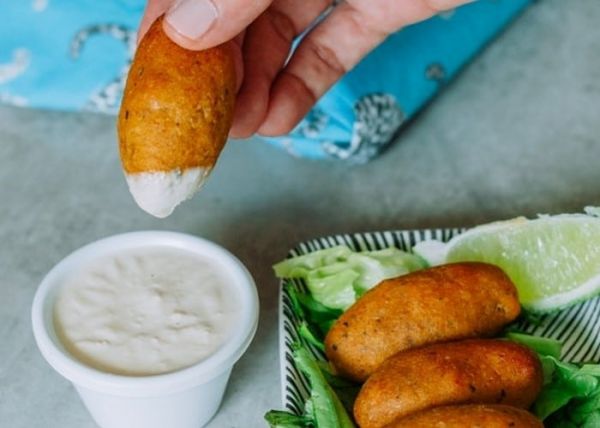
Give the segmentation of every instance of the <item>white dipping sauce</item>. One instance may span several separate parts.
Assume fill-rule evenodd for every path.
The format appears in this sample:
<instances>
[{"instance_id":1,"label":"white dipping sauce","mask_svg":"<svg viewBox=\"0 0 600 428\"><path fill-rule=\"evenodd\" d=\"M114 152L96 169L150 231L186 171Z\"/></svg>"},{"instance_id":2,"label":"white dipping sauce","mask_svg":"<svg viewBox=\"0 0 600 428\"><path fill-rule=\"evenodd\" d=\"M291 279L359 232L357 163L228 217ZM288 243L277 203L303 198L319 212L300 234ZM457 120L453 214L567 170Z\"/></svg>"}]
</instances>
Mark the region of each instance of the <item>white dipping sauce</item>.
<instances>
[{"instance_id":1,"label":"white dipping sauce","mask_svg":"<svg viewBox=\"0 0 600 428\"><path fill-rule=\"evenodd\" d=\"M225 274L209 260L187 251L166 247L152 247L119 253L96 260L69 278L58 294L54 309L54 323L58 336L69 353L85 364L110 373L139 376L166 373L190 366L212 355L228 337L237 319L238 302Z\"/></svg>"}]
</instances>

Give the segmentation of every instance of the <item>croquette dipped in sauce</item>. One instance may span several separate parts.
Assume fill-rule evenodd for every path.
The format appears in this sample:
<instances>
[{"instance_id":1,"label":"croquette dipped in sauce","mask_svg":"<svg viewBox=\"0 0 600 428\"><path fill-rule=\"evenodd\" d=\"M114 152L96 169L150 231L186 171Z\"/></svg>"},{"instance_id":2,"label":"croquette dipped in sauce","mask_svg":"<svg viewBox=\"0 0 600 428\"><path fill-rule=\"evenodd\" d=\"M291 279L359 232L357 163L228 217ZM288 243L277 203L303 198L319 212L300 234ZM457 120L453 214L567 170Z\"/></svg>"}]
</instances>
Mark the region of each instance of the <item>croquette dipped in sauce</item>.
<instances>
[{"instance_id":1,"label":"croquette dipped in sauce","mask_svg":"<svg viewBox=\"0 0 600 428\"><path fill-rule=\"evenodd\" d=\"M416 413L407 417L399 419L386 426L385 428L430 428L434 427L447 428L543 428L542 422L528 411L515 407L503 405L484 405L470 404L472 405L444 406Z\"/></svg>"},{"instance_id":2,"label":"croquette dipped in sauce","mask_svg":"<svg viewBox=\"0 0 600 428\"><path fill-rule=\"evenodd\" d=\"M227 140L233 117L236 92L235 49L231 42L201 51L184 49L171 40L163 30L163 18L159 17L152 25L140 42L129 72L118 119L119 148L123 167L129 188L135 200L142 209L159 218L169 216L178 204L191 197L200 189L216 162Z\"/></svg>"},{"instance_id":3,"label":"croquette dipped in sauce","mask_svg":"<svg viewBox=\"0 0 600 428\"><path fill-rule=\"evenodd\" d=\"M519 316L520 310L516 287L499 267L484 263L466 262L443 265L423 270L384 281L366 293L338 319L326 336L325 343L327 357L340 375L359 382L363 381L381 365L386 359L400 351L435 343L467 338L492 336Z\"/></svg>"},{"instance_id":4,"label":"croquette dipped in sauce","mask_svg":"<svg viewBox=\"0 0 600 428\"><path fill-rule=\"evenodd\" d=\"M489 339L470 339L459 341L432 345L399 353L388 359L363 385L354 404L355 420L361 428L380 428L400 418L438 406L474 403L485 404L504 404L526 409L530 407L540 392L543 380L542 368L538 356L527 347L507 340Z\"/></svg>"}]
</instances>

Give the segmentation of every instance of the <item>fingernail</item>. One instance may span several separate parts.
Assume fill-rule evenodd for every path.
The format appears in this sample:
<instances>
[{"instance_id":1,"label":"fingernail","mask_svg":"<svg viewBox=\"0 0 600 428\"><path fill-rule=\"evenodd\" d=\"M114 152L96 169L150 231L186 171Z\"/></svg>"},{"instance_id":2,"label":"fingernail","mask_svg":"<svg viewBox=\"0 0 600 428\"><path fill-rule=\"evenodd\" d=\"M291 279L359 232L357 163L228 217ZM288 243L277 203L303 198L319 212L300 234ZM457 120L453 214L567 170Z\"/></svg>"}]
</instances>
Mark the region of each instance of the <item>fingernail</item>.
<instances>
[{"instance_id":1,"label":"fingernail","mask_svg":"<svg viewBox=\"0 0 600 428\"><path fill-rule=\"evenodd\" d=\"M172 27L184 37L194 40L199 38L208 31L212 24L217 19L217 10L214 4L211 0L180 0L168 11L165 18L171 27Z\"/></svg>"}]
</instances>

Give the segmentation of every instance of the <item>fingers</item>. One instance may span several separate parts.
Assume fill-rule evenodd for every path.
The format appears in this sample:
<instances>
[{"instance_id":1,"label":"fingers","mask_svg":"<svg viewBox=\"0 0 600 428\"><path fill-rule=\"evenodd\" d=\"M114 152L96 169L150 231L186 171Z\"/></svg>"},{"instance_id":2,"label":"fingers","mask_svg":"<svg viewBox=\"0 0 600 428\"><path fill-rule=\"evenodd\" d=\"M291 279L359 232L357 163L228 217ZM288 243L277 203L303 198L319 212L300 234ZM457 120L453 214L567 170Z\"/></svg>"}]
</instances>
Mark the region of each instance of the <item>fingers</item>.
<instances>
[{"instance_id":1,"label":"fingers","mask_svg":"<svg viewBox=\"0 0 600 428\"><path fill-rule=\"evenodd\" d=\"M143 16L138 30L137 39L138 43L148 30L153 22L167 10L174 0L148 0L145 11Z\"/></svg>"},{"instance_id":2,"label":"fingers","mask_svg":"<svg viewBox=\"0 0 600 428\"><path fill-rule=\"evenodd\" d=\"M243 47L244 69L245 73L243 85L238 95L231 136L237 138L247 137L255 133L259 126L265 118L268 106L269 94L272 83L284 64L289 54L292 40L312 22L331 4L331 0L312 0L305 2L300 10L294 11L298 8L296 0L276 0L248 29Z\"/></svg>"},{"instance_id":3,"label":"fingers","mask_svg":"<svg viewBox=\"0 0 600 428\"><path fill-rule=\"evenodd\" d=\"M235 38L238 80L245 76L239 92L231 136L246 137L257 131L265 135L278 135L289 132L304 116L315 102L347 71L353 67L372 49L384 40L387 35L406 25L425 19L441 11L469 2L469 0L348 0L335 9L333 13L304 39L282 72L293 38L303 31L331 4L332 0L277 0L265 11L274 0L149 0L139 31L139 39L160 15L165 14L164 29L168 36L183 47L198 50L208 48Z\"/></svg>"},{"instance_id":4,"label":"fingers","mask_svg":"<svg viewBox=\"0 0 600 428\"><path fill-rule=\"evenodd\" d=\"M272 87L267 115L258 132L263 135L272 136L288 133L306 114L318 99L345 73L352 68L369 52L379 44L391 33L407 25L426 19L443 10L469 2L469 0L381 0L375 5L374 1L362 0L348 0L339 6L301 42L288 64L278 77Z\"/></svg>"},{"instance_id":5,"label":"fingers","mask_svg":"<svg viewBox=\"0 0 600 428\"><path fill-rule=\"evenodd\" d=\"M320 96L347 71L353 67L362 57L385 38L387 34L375 26L365 25L362 15L349 3L342 3L301 42L288 64L279 76L272 87L270 103L266 119L257 132L264 135L278 135L287 133L300 121Z\"/></svg>"},{"instance_id":6,"label":"fingers","mask_svg":"<svg viewBox=\"0 0 600 428\"><path fill-rule=\"evenodd\" d=\"M244 68L242 54L242 47L244 42L245 34L244 30L243 32L239 34L230 42L233 53L234 62L236 74L236 93L239 93L243 80L244 72Z\"/></svg>"},{"instance_id":7,"label":"fingers","mask_svg":"<svg viewBox=\"0 0 600 428\"><path fill-rule=\"evenodd\" d=\"M246 138L253 134L266 115L270 88L277 72L282 68L295 32L287 17L269 12L265 12L247 29L245 41L242 50L242 56L244 64L244 79L236 100L236 106L233 123L230 135L235 138Z\"/></svg>"},{"instance_id":8,"label":"fingers","mask_svg":"<svg viewBox=\"0 0 600 428\"><path fill-rule=\"evenodd\" d=\"M195 50L206 49L223 43L232 39L246 28L252 22L271 4L272 0L177 0L168 8L163 25L166 33L174 41L185 48Z\"/></svg>"},{"instance_id":9,"label":"fingers","mask_svg":"<svg viewBox=\"0 0 600 428\"><path fill-rule=\"evenodd\" d=\"M385 32L390 33L394 32L408 25L430 18L436 14L473 1L475 0L378 0L377 7L373 7L373 2L366 0L348 0L349 4L360 13L364 22L372 25L376 25Z\"/></svg>"}]
</instances>

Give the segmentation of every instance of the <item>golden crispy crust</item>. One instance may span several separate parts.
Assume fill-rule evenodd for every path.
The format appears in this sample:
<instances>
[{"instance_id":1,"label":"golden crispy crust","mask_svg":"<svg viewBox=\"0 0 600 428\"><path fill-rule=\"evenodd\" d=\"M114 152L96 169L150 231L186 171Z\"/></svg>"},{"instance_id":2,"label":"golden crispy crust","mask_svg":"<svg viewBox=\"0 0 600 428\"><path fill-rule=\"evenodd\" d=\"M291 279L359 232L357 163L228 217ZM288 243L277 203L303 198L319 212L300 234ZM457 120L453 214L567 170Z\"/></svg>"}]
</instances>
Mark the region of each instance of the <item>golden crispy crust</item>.
<instances>
[{"instance_id":1,"label":"golden crispy crust","mask_svg":"<svg viewBox=\"0 0 600 428\"><path fill-rule=\"evenodd\" d=\"M340 374L356 381L363 381L387 358L400 351L433 343L464 338L490 336L498 332L502 327L516 318L521 313L516 289L505 273L497 267L481 263L455 263L428 269L384 281L368 292L341 316L331 329L325 339L326 355Z\"/></svg>"},{"instance_id":2,"label":"golden crispy crust","mask_svg":"<svg viewBox=\"0 0 600 428\"><path fill-rule=\"evenodd\" d=\"M395 420L426 409L443 405L476 403L485 404L504 404L528 409L540 392L543 380L541 364L536 354L526 347L506 340L472 339L455 342L432 345L422 348L401 352L388 359L363 385L355 402L353 415L361 428L380 428Z\"/></svg>"},{"instance_id":3,"label":"golden crispy crust","mask_svg":"<svg viewBox=\"0 0 600 428\"><path fill-rule=\"evenodd\" d=\"M159 18L151 27L139 45L129 73L118 120L118 129L121 158L124 170L128 173L181 170L193 167L212 167L225 144L231 124L234 106L236 81L233 56L229 45L224 45L200 52L187 50L177 45L167 37L162 28L162 18Z\"/></svg>"},{"instance_id":4,"label":"golden crispy crust","mask_svg":"<svg viewBox=\"0 0 600 428\"><path fill-rule=\"evenodd\" d=\"M522 409L504 405L463 405L461 406L444 406L420 412L398 420L386 426L385 428L543 428L542 422L532 414Z\"/></svg>"}]
</instances>

